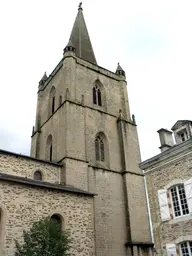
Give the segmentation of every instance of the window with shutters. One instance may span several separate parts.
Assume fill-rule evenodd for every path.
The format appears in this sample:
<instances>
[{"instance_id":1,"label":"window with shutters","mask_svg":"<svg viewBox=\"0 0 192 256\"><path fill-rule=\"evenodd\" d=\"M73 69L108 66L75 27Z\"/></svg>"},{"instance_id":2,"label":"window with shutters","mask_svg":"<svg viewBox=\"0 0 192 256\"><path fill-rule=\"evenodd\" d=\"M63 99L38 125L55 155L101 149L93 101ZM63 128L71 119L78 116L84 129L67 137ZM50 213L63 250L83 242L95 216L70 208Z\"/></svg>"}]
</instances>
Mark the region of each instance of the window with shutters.
<instances>
[{"instance_id":1,"label":"window with shutters","mask_svg":"<svg viewBox=\"0 0 192 256\"><path fill-rule=\"evenodd\" d=\"M179 244L180 254L180 256L192 256L192 241L185 241L187 242L183 242Z\"/></svg>"},{"instance_id":2,"label":"window with shutters","mask_svg":"<svg viewBox=\"0 0 192 256\"><path fill-rule=\"evenodd\" d=\"M174 244L167 244L166 246L167 256L177 256L177 252L176 245Z\"/></svg>"},{"instance_id":3,"label":"window with shutters","mask_svg":"<svg viewBox=\"0 0 192 256\"><path fill-rule=\"evenodd\" d=\"M170 216L169 206L167 194L168 191L164 189L162 189L158 191L158 195L160 210L161 217L162 221L165 221L170 220L171 217Z\"/></svg>"},{"instance_id":4,"label":"window with shutters","mask_svg":"<svg viewBox=\"0 0 192 256\"><path fill-rule=\"evenodd\" d=\"M173 218L177 218L191 214L192 214L192 179L190 179L186 181L186 182L172 186L168 190L164 189L158 190L158 194L159 204L161 216L162 221L166 221L171 219Z\"/></svg>"},{"instance_id":5,"label":"window with shutters","mask_svg":"<svg viewBox=\"0 0 192 256\"><path fill-rule=\"evenodd\" d=\"M105 160L105 148L104 141L102 137L98 135L95 140L95 147L96 161L99 161L104 162Z\"/></svg>"},{"instance_id":6,"label":"window with shutters","mask_svg":"<svg viewBox=\"0 0 192 256\"><path fill-rule=\"evenodd\" d=\"M186 194L184 186L184 184L180 184L170 188L170 192L171 196L172 206L173 212L175 217L177 217L189 214L188 202L187 201Z\"/></svg>"}]
</instances>

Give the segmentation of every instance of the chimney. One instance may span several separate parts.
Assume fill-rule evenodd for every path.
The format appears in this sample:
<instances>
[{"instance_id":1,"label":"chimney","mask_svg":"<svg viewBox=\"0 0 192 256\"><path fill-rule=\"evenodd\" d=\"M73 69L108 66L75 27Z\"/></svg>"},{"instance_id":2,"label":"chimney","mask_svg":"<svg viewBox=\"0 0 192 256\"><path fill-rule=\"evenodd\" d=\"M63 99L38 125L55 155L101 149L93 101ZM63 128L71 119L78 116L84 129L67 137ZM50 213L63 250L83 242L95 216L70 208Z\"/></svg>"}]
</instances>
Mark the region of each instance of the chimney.
<instances>
[{"instance_id":1,"label":"chimney","mask_svg":"<svg viewBox=\"0 0 192 256\"><path fill-rule=\"evenodd\" d=\"M159 134L160 141L161 145L159 148L160 148L161 152L163 152L173 146L174 144L172 133L172 132L166 129L162 128L156 132L160 133Z\"/></svg>"}]
</instances>

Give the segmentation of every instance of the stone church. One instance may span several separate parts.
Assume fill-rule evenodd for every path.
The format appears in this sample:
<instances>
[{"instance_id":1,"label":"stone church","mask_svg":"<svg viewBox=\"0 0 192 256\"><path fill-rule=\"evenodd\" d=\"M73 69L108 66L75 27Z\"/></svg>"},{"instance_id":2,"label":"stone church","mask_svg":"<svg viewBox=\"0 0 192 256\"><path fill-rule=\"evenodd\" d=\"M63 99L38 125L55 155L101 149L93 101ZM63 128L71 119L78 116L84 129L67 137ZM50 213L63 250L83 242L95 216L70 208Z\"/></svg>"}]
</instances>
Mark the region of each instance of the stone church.
<instances>
[{"instance_id":1,"label":"stone church","mask_svg":"<svg viewBox=\"0 0 192 256\"><path fill-rule=\"evenodd\" d=\"M63 52L63 57L49 76L45 74L39 83L36 122L32 132L31 157L0 150L0 255L13 256L15 249L14 238L22 242L22 231L28 229L32 222L49 215L60 220L63 230L68 230L73 241L71 255L78 256L123 256L152 255L153 252L143 175L138 165L140 161L140 153L135 118L130 116L130 113L125 72L119 64L115 73L98 66L84 18L81 3L73 26L69 41Z\"/></svg>"}]
</instances>

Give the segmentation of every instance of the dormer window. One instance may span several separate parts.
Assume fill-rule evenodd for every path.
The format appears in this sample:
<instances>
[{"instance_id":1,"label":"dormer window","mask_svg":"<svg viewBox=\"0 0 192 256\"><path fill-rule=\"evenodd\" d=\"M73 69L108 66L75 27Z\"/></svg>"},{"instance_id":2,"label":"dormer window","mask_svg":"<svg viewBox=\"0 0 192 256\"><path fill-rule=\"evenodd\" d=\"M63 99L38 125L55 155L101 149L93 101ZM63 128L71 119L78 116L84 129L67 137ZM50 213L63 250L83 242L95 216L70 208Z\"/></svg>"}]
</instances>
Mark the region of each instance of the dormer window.
<instances>
[{"instance_id":1,"label":"dormer window","mask_svg":"<svg viewBox=\"0 0 192 256\"><path fill-rule=\"evenodd\" d=\"M185 129L179 132L178 133L179 139L180 137L180 142L183 142L189 139L188 138L187 130Z\"/></svg>"},{"instance_id":2,"label":"dormer window","mask_svg":"<svg viewBox=\"0 0 192 256\"><path fill-rule=\"evenodd\" d=\"M178 120L171 129L174 133L176 144L178 144L190 139L191 137L192 139L192 121L190 120Z\"/></svg>"}]
</instances>

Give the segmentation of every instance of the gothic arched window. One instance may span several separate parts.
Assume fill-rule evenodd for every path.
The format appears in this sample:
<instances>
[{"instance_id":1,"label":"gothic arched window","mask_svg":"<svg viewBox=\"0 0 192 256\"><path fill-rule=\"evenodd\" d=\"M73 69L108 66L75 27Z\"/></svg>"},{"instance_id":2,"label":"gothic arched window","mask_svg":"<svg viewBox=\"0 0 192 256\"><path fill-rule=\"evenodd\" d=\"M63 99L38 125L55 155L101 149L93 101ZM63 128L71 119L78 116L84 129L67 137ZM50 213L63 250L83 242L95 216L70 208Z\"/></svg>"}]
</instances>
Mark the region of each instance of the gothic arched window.
<instances>
[{"instance_id":1,"label":"gothic arched window","mask_svg":"<svg viewBox=\"0 0 192 256\"><path fill-rule=\"evenodd\" d=\"M40 171L36 171L34 174L34 180L36 180L41 181L42 179L42 173Z\"/></svg>"},{"instance_id":2,"label":"gothic arched window","mask_svg":"<svg viewBox=\"0 0 192 256\"><path fill-rule=\"evenodd\" d=\"M54 86L53 86L50 91L49 100L49 106L48 117L50 117L55 111L55 97L56 91Z\"/></svg>"},{"instance_id":3,"label":"gothic arched window","mask_svg":"<svg viewBox=\"0 0 192 256\"><path fill-rule=\"evenodd\" d=\"M55 95L52 99L52 113L50 114L53 114L55 110Z\"/></svg>"},{"instance_id":4,"label":"gothic arched window","mask_svg":"<svg viewBox=\"0 0 192 256\"><path fill-rule=\"evenodd\" d=\"M103 138L100 138L102 137L98 135L95 140L95 147L96 161L99 161L104 162L105 160L105 147Z\"/></svg>"},{"instance_id":5,"label":"gothic arched window","mask_svg":"<svg viewBox=\"0 0 192 256\"><path fill-rule=\"evenodd\" d=\"M49 135L47 139L46 150L46 158L48 161L52 161L53 155L53 148L52 135Z\"/></svg>"},{"instance_id":6,"label":"gothic arched window","mask_svg":"<svg viewBox=\"0 0 192 256\"><path fill-rule=\"evenodd\" d=\"M102 106L102 102L101 91L96 84L93 88L93 103L99 106Z\"/></svg>"}]
</instances>

